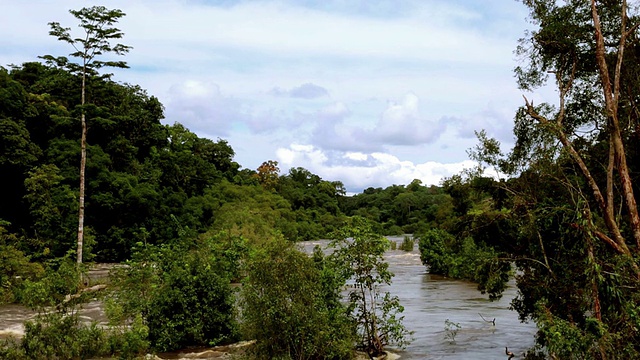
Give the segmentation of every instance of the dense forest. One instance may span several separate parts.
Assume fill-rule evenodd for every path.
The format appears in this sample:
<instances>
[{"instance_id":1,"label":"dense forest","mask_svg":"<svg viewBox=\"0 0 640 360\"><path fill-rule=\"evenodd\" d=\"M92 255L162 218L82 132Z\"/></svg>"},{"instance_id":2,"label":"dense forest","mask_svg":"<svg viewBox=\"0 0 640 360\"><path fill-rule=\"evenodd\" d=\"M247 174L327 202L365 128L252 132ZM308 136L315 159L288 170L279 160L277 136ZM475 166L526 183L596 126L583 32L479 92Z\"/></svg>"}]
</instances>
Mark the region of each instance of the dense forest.
<instances>
[{"instance_id":1,"label":"dense forest","mask_svg":"<svg viewBox=\"0 0 640 360\"><path fill-rule=\"evenodd\" d=\"M392 281L382 255L391 245L382 235L412 234L417 241L422 261L430 273L472 281L493 300L501 297L509 279L515 277L519 295L511 303L521 320L533 320L538 328L535 346L524 355L528 358L614 359L638 357L640 318L640 218L636 199L640 189L640 145L638 12L624 1L592 2L524 1L535 29L526 33L516 51L522 63L515 71L518 84L525 93L547 85L557 87L558 101L553 104L535 104L526 97L514 118L515 146L507 152L482 130L477 131L478 145L468 153L479 165L429 187L416 179L409 184L369 189L349 197L340 181L322 178L301 167L282 174L276 161L267 159L254 171L234 161L234 149L226 140L201 138L173 119L164 119L162 103L139 86L119 82L100 70L104 66L126 67L124 62L97 62L95 67L78 66L64 57L44 56L42 60L0 68L0 171L3 187L0 197L0 303L21 303L44 312L43 318L28 325L23 342L4 341L0 355L17 359L38 357L79 358L109 355L131 358L149 351L167 351L195 345L227 344L240 340L257 340L250 355L259 358L350 358L356 348L372 356L382 354L387 345L403 346L411 336L402 325L402 309L396 297L378 294ZM109 333L80 325L72 310L94 284L85 272L95 262L119 263L102 298L115 329L129 328ZM296 241L333 239L330 256L318 250L310 257L295 248ZM72 13L82 21L101 13L115 23L124 13L97 7ZM95 35L108 50L124 55L129 49L108 45L123 34L117 30ZM349 278L359 286L346 305L340 296ZM58 23L52 23L52 35L71 43ZM366 305L367 296L384 298L377 310ZM238 302L231 284L242 283ZM486 177L487 168L499 175ZM43 311L57 305L58 312Z\"/></svg>"}]
</instances>

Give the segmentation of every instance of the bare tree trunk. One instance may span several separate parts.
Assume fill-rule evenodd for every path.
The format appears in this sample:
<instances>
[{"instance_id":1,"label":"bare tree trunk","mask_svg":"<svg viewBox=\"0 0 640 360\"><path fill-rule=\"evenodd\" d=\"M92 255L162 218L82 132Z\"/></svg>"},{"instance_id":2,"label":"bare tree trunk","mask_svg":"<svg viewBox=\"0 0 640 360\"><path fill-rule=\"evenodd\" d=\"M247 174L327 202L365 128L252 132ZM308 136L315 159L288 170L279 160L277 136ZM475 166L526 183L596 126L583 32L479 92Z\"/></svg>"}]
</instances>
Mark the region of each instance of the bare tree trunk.
<instances>
[{"instance_id":1,"label":"bare tree trunk","mask_svg":"<svg viewBox=\"0 0 640 360\"><path fill-rule=\"evenodd\" d=\"M86 156L86 145L87 129L84 106L85 102L86 71L85 68L82 77L82 88L81 103L82 107L81 112L81 123L82 127L81 140L81 151L80 174L79 197L79 217L78 228L77 251L77 263L82 265L83 259L83 250L84 228L85 193L85 178Z\"/></svg>"},{"instance_id":2,"label":"bare tree trunk","mask_svg":"<svg viewBox=\"0 0 640 360\"><path fill-rule=\"evenodd\" d=\"M627 164L625 150L621 134L617 110L620 90L620 76L622 63L625 47L626 37L630 34L626 28L626 1L623 1L621 17L621 36L618 49L617 60L614 77L615 84L612 90L608 67L605 57L606 53L602 31L597 8L595 0L591 0L592 15L595 29L596 51L596 58L599 69L600 77L605 99L606 109L609 120L609 128L611 135L611 142L610 146L614 147L616 164L619 175L623 193L623 197L628 210L631 229L638 248L640 248L640 219Z\"/></svg>"},{"instance_id":3,"label":"bare tree trunk","mask_svg":"<svg viewBox=\"0 0 640 360\"><path fill-rule=\"evenodd\" d=\"M603 214L604 221L608 229L613 235L613 239L601 232L596 233L597 236L615 249L619 253L631 256L631 253L611 212L607 208L607 202L598 185L584 161L562 129L562 119L564 112L564 91L561 86L560 105L560 113L555 124L555 131L558 138L563 146L580 169L592 192L597 203ZM541 123L547 125L552 125L549 120L537 113L531 103L524 97L525 102L528 114Z\"/></svg>"}]
</instances>

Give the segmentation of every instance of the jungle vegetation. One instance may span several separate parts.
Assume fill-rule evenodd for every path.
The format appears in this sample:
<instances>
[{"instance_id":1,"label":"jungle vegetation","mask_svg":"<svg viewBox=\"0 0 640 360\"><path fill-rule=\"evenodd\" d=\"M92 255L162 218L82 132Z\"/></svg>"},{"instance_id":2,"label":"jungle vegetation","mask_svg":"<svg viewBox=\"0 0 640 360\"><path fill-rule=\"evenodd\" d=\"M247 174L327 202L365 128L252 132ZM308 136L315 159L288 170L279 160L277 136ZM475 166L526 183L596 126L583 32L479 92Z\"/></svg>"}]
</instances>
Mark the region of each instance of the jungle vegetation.
<instances>
[{"instance_id":1,"label":"jungle vegetation","mask_svg":"<svg viewBox=\"0 0 640 360\"><path fill-rule=\"evenodd\" d=\"M104 297L112 324L131 324L128 331L107 333L79 324L77 317L50 314L29 325L22 343L4 343L0 353L5 358L55 357L80 358L110 353L126 358L151 350L162 351L193 345L214 345L255 338L255 358L349 358L355 346L375 356L389 344L403 345L408 335L401 323L401 307L396 298L375 291L392 280L380 255L389 246L380 235L414 234L423 261L430 273L474 281L492 300L500 297L510 277L515 276L519 294L511 304L521 319L537 323L536 346L526 354L527 358L611 359L640 357L640 298L639 283L640 220L636 198L640 190L639 8L624 1L524 0L534 29L525 33L516 52L521 62L514 72L525 97L514 118L515 146L508 151L478 128L478 145L468 153L480 166L444 180L441 184L426 186L417 179L407 185L372 188L348 197L341 181L325 180L301 167L281 173L276 161L268 159L256 170L241 168L228 141L201 138L172 118L165 121L161 102L138 86L118 82L90 67L82 71L63 58L44 57L45 62L32 62L0 68L0 172L4 189L0 196L0 303L19 302L38 309L56 305L67 315L83 296L67 300L67 294L82 294L81 275L93 261L128 264L113 273L111 289ZM304 255L293 245L299 240L334 239L334 255ZM371 310L357 300L380 295L389 310L377 324L386 328L371 328ZM557 87L558 101L552 104L533 104L526 93L544 86ZM340 302L340 292L347 278L363 279L347 306ZM232 283L241 283L241 315L235 306ZM65 41L64 28L52 27L58 38ZM78 241L79 219L83 230L82 246ZM315 309L297 317L299 307ZM85 147L87 164L78 166ZM484 176L489 167L499 176Z\"/></svg>"}]
</instances>

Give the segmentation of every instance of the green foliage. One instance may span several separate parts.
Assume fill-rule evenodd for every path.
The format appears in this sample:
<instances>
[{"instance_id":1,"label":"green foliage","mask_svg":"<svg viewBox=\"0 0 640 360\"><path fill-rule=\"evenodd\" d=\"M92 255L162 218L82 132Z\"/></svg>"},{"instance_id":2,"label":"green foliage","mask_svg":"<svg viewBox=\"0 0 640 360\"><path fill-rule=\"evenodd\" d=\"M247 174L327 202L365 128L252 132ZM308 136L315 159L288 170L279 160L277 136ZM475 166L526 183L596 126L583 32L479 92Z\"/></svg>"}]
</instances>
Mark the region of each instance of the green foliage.
<instances>
[{"instance_id":1,"label":"green foliage","mask_svg":"<svg viewBox=\"0 0 640 360\"><path fill-rule=\"evenodd\" d=\"M404 236L403 240L399 248L404 251L410 252L413 251L415 243L414 238L410 236Z\"/></svg>"},{"instance_id":2,"label":"green foliage","mask_svg":"<svg viewBox=\"0 0 640 360\"><path fill-rule=\"evenodd\" d=\"M128 328L117 328L109 329L107 341L107 344L110 354L117 355L119 359L132 359L137 358L148 351L150 344L148 337L149 328L144 322L143 317L139 314L133 318Z\"/></svg>"},{"instance_id":3,"label":"green foliage","mask_svg":"<svg viewBox=\"0 0 640 360\"><path fill-rule=\"evenodd\" d=\"M25 358L34 359L84 359L107 354L105 333L95 324L88 326L80 324L78 316L74 314L66 314L55 312L46 315L42 315L34 321L28 321L25 325L25 334L20 346Z\"/></svg>"},{"instance_id":4,"label":"green foliage","mask_svg":"<svg viewBox=\"0 0 640 360\"><path fill-rule=\"evenodd\" d=\"M454 237L446 231L439 229L432 229L419 236L419 244L420 256L423 264L427 265L431 273L438 274L448 275L449 271L449 264L451 263L450 256L448 253L448 249L454 245L456 241Z\"/></svg>"},{"instance_id":5,"label":"green foliage","mask_svg":"<svg viewBox=\"0 0 640 360\"><path fill-rule=\"evenodd\" d=\"M537 336L537 345L533 353L541 354L545 353L557 358L572 359L600 358L607 357L618 359L634 358L637 353L634 344L625 343L620 334L611 332L607 325L597 319L588 316L581 325L553 315L552 311L541 302L537 304L536 323L539 329ZM630 308L638 309L637 304L632 304Z\"/></svg>"},{"instance_id":6,"label":"green foliage","mask_svg":"<svg viewBox=\"0 0 640 360\"><path fill-rule=\"evenodd\" d=\"M43 276L33 279L25 279L20 288L15 299L19 302L33 309L41 311L45 309L45 307L64 304L67 295L78 293L80 280L81 269L77 267L70 254L63 258L56 259L49 261Z\"/></svg>"},{"instance_id":7,"label":"green foliage","mask_svg":"<svg viewBox=\"0 0 640 360\"><path fill-rule=\"evenodd\" d=\"M430 273L442 275L456 279L463 279L478 282L478 288L483 294L488 293L491 300L496 300L501 297L509 278L511 267L509 263L499 258L497 253L493 248L477 245L470 236L460 240L443 230L433 228L420 236L419 247L422 262L429 268Z\"/></svg>"},{"instance_id":8,"label":"green foliage","mask_svg":"<svg viewBox=\"0 0 640 360\"><path fill-rule=\"evenodd\" d=\"M148 245L140 245L127 267L116 270L113 277L113 284L116 289L107 301L107 310L109 317L114 325L135 319L138 314L142 316L148 332L148 340L153 348L162 351L167 351L195 345L213 346L230 342L236 339L236 332L234 298L226 269L233 258L225 261L219 260L222 255L205 246L197 251L193 251L186 247L168 246L158 248ZM126 341L132 341L139 337L139 342L145 338L140 335Z\"/></svg>"},{"instance_id":9,"label":"green foliage","mask_svg":"<svg viewBox=\"0 0 640 360\"><path fill-rule=\"evenodd\" d=\"M10 337L5 339L0 339L0 358L7 360L29 360L25 354L23 349L20 347L20 343L14 338Z\"/></svg>"},{"instance_id":10,"label":"green foliage","mask_svg":"<svg viewBox=\"0 0 640 360\"><path fill-rule=\"evenodd\" d=\"M30 258L10 244L18 241L15 236L6 234L5 228L0 224L0 304L10 303L16 300L16 298L25 281L34 281L40 278L43 274L44 270L41 264L31 262Z\"/></svg>"},{"instance_id":11,"label":"green foliage","mask_svg":"<svg viewBox=\"0 0 640 360\"><path fill-rule=\"evenodd\" d=\"M146 323L149 328L149 339L155 348L161 351L176 350L187 346L198 345L213 346L228 343L236 339L234 315L234 299L228 278L216 268L216 264L200 254L191 253L174 262L163 274L162 287L151 300L146 317Z\"/></svg>"},{"instance_id":12,"label":"green foliage","mask_svg":"<svg viewBox=\"0 0 640 360\"><path fill-rule=\"evenodd\" d=\"M448 194L444 193L443 188L436 186L428 186L422 185L421 181L416 179L406 186L398 185L393 185L386 188L367 188L363 193L348 197L339 198L340 209L348 216L361 216L377 223L382 234L394 236L425 231L430 228L441 226L454 217L453 211L451 207L452 197Z\"/></svg>"},{"instance_id":13,"label":"green foliage","mask_svg":"<svg viewBox=\"0 0 640 360\"><path fill-rule=\"evenodd\" d=\"M279 177L276 188L278 194L287 200L295 214L295 224L297 231L296 237L286 236L291 239L302 240L315 240L326 237L329 233L342 225L344 220L340 208L340 204L345 194L344 185L338 181L327 181L303 168L299 167L290 169L288 174Z\"/></svg>"},{"instance_id":14,"label":"green foliage","mask_svg":"<svg viewBox=\"0 0 640 360\"><path fill-rule=\"evenodd\" d=\"M633 180L638 175L638 97L638 43L630 40L640 19L638 8L621 1L598 2L533 0L523 2L528 9L533 27L525 33L516 51L521 61L515 72L518 84L524 90L533 91L549 83L555 83L560 99L552 104L526 104L516 112L514 127L515 146L506 156L501 153L499 143L482 132L477 133L480 144L469 154L482 163L510 175L510 179L499 183L502 194L492 193L493 207L473 219L476 228L488 228L498 241L488 242L489 236L472 234L477 244L489 244L515 263L519 295L511 304L522 320L534 320L539 328L535 353L530 358L639 358L637 313L638 293L638 245L640 241L637 222L633 216L638 206L633 204L640 189ZM595 12L604 38L604 59L597 59L596 26Z\"/></svg>"},{"instance_id":15,"label":"green foliage","mask_svg":"<svg viewBox=\"0 0 640 360\"><path fill-rule=\"evenodd\" d=\"M25 323L25 334L21 342L10 339L0 342L0 358L8 360L51 359L63 360L84 359L108 356L116 356L120 359L133 359L146 352L148 345L146 327L139 316L133 322L128 329L122 329L105 330L94 323L88 325L81 323L78 314L57 311L41 315Z\"/></svg>"},{"instance_id":16,"label":"green foliage","mask_svg":"<svg viewBox=\"0 0 640 360\"><path fill-rule=\"evenodd\" d=\"M81 64L72 64L64 57L55 58L49 55L42 58L78 72L93 72L103 67L115 67L124 68L128 66L122 61L107 61L97 60L96 57L107 53L113 53L117 55L125 55L132 47L121 44L111 45L110 40L123 38L123 33L112 25L125 15L121 10L116 9L110 10L101 5L92 7L68 11L81 22L78 26L85 32L82 37L73 37L70 32L71 28L64 28L57 22L50 22L51 31L48 33L61 41L69 43L75 50L70 56L80 59Z\"/></svg>"},{"instance_id":17,"label":"green foliage","mask_svg":"<svg viewBox=\"0 0 640 360\"><path fill-rule=\"evenodd\" d=\"M353 328L345 308L338 299L344 281L331 263L327 263L319 250L315 251L313 259L295 248L294 245L279 236L259 247L251 260L247 263L246 276L243 282L241 298L243 332L248 339L256 339L255 357L267 359L277 358L286 359L343 359L353 357Z\"/></svg>"},{"instance_id":18,"label":"green foliage","mask_svg":"<svg viewBox=\"0 0 640 360\"><path fill-rule=\"evenodd\" d=\"M357 347L371 356L381 355L387 345L405 346L409 341L410 332L402 324L404 317L400 315L404 309L400 304L398 297L392 295L388 292L383 292L382 286L390 285L393 275L388 269L388 264L384 260L383 255L389 247L389 240L374 232L371 223L364 218L354 217L349 225L342 228L334 233L330 247L334 249L330 259L341 272L341 276L345 279L351 279L355 285L349 292L349 308L356 325L356 329L358 336Z\"/></svg>"},{"instance_id":19,"label":"green foliage","mask_svg":"<svg viewBox=\"0 0 640 360\"><path fill-rule=\"evenodd\" d=\"M75 240L73 228L77 218L77 207L75 203L76 196L68 185L61 183L64 178L59 173L59 168L52 164L34 167L29 173L24 182L26 191L24 198L29 205L29 209L33 223L34 239L32 240L38 247L32 250L58 257L64 256L73 246ZM90 254L88 247L86 253ZM90 259L90 255L84 258Z\"/></svg>"}]
</instances>

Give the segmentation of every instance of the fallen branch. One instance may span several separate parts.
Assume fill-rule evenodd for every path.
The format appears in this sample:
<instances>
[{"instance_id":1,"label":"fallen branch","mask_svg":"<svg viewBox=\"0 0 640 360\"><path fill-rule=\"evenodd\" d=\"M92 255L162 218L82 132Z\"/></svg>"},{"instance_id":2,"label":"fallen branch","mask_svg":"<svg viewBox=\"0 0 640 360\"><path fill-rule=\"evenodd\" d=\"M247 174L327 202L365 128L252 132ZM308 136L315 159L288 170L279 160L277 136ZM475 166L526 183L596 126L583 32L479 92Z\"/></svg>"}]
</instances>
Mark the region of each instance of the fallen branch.
<instances>
[{"instance_id":1,"label":"fallen branch","mask_svg":"<svg viewBox=\"0 0 640 360\"><path fill-rule=\"evenodd\" d=\"M488 323L492 323L494 327L495 325L495 319L496 321L495 317L493 320L488 320L483 317L480 313L478 313L483 320Z\"/></svg>"},{"instance_id":2,"label":"fallen branch","mask_svg":"<svg viewBox=\"0 0 640 360\"><path fill-rule=\"evenodd\" d=\"M69 294L65 296L65 301L64 299L63 303L66 303L74 299L78 298L83 294L87 292L95 292L106 288L108 286L105 284L98 284L100 285L95 285L91 287L81 289L79 293L75 294Z\"/></svg>"}]
</instances>

